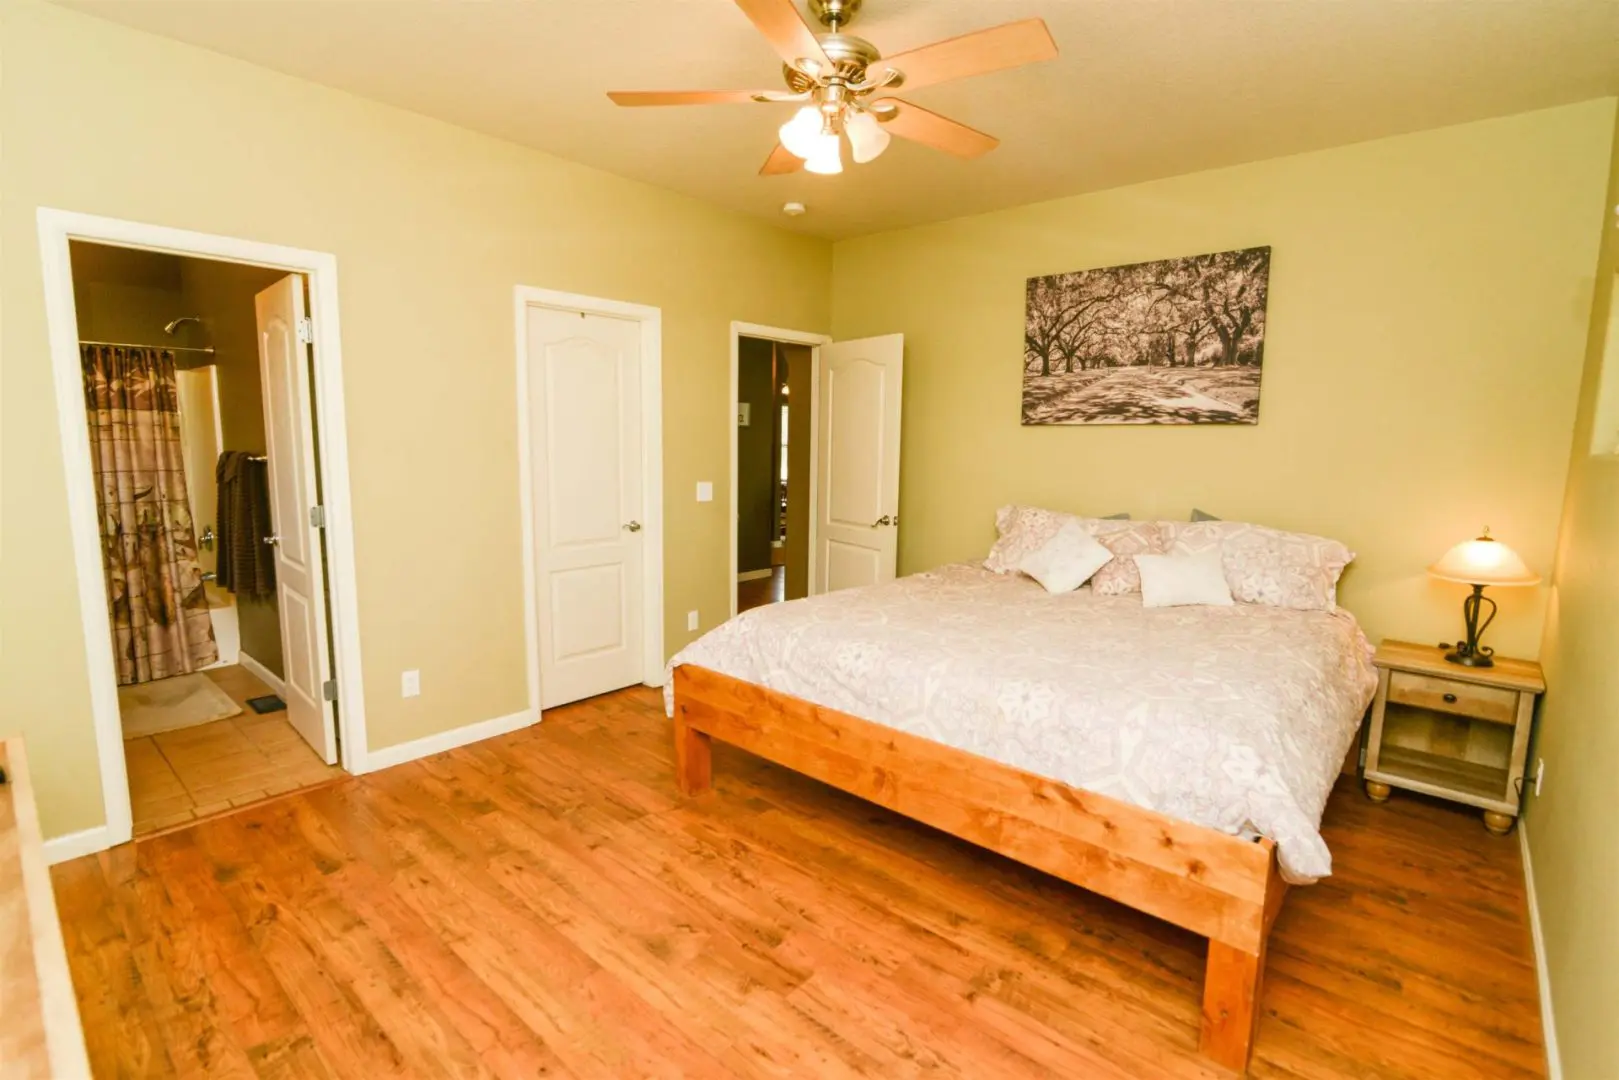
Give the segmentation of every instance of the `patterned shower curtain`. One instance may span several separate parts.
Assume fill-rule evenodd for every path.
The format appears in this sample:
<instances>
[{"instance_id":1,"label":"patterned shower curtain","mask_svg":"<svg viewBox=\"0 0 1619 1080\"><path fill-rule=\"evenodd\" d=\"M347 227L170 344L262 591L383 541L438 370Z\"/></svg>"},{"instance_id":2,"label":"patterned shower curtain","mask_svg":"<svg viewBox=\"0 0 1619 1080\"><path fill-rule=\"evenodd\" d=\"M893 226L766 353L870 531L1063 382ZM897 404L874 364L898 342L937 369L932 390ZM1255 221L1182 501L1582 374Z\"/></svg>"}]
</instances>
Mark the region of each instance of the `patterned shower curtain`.
<instances>
[{"instance_id":1,"label":"patterned shower curtain","mask_svg":"<svg viewBox=\"0 0 1619 1080\"><path fill-rule=\"evenodd\" d=\"M83 345L81 356L118 683L125 686L191 672L217 660L218 653L201 577L182 456L174 354L168 350Z\"/></svg>"}]
</instances>

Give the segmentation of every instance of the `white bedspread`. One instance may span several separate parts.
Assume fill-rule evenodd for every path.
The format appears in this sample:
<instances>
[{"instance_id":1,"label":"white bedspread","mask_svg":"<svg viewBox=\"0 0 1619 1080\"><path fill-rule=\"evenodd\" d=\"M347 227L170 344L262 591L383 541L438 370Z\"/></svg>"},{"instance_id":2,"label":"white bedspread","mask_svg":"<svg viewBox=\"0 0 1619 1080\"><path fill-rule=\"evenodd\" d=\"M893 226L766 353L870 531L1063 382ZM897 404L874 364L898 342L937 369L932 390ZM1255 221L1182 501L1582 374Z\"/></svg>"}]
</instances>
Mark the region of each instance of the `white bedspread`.
<instances>
[{"instance_id":1,"label":"white bedspread","mask_svg":"<svg viewBox=\"0 0 1619 1080\"><path fill-rule=\"evenodd\" d=\"M1330 874L1332 858L1318 830L1323 807L1376 684L1370 648L1352 615L1251 605L1144 609L1139 595L1097 597L1088 588L1055 597L1027 578L957 564L885 584L752 609L682 649L670 663L698 665L1070 784L1233 834L1273 838L1286 880L1302 884Z\"/></svg>"}]
</instances>

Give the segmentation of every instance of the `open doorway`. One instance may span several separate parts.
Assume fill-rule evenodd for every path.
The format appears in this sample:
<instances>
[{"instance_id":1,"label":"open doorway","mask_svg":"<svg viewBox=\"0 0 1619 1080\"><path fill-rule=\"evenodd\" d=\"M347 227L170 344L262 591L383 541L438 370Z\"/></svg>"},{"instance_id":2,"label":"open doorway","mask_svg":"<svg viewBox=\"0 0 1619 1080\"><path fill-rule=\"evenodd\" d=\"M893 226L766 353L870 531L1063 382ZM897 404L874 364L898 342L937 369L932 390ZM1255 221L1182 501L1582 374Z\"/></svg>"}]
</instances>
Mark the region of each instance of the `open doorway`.
<instances>
[{"instance_id":1,"label":"open doorway","mask_svg":"<svg viewBox=\"0 0 1619 1080\"><path fill-rule=\"evenodd\" d=\"M818 336L739 325L733 327L735 366L733 374L735 421L732 487L735 510L732 541L734 558L733 613L810 594L810 542L813 483L813 409L815 352L821 340Z\"/></svg>"},{"instance_id":2,"label":"open doorway","mask_svg":"<svg viewBox=\"0 0 1619 1080\"><path fill-rule=\"evenodd\" d=\"M336 728L325 682L332 665L323 532L301 527L310 506L320 506L318 452L314 432L307 277L287 270L73 239L69 254L98 538L133 836L145 835L341 776Z\"/></svg>"},{"instance_id":3,"label":"open doorway","mask_svg":"<svg viewBox=\"0 0 1619 1080\"><path fill-rule=\"evenodd\" d=\"M904 341L898 333L837 342L824 335L733 322L731 360L731 615L747 609L894 579L897 573L900 445Z\"/></svg>"}]
</instances>

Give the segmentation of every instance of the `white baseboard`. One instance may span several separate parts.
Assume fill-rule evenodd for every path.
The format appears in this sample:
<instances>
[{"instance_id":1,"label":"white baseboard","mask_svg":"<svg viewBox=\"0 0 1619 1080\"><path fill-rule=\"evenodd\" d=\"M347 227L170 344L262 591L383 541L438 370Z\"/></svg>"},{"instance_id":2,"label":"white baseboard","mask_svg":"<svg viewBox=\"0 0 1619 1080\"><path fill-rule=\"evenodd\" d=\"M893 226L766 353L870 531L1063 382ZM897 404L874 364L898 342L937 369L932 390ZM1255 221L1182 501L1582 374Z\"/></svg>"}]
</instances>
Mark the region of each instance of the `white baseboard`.
<instances>
[{"instance_id":1,"label":"white baseboard","mask_svg":"<svg viewBox=\"0 0 1619 1080\"><path fill-rule=\"evenodd\" d=\"M102 825L45 840L41 846L47 863L53 865L107 849L113 845L107 825Z\"/></svg>"},{"instance_id":2,"label":"white baseboard","mask_svg":"<svg viewBox=\"0 0 1619 1080\"><path fill-rule=\"evenodd\" d=\"M1562 1080L1563 1076L1557 1040L1550 983L1528 839L1523 819L1520 815L1517 826L1525 878L1527 906L1532 937L1535 963L1539 986L1539 995L1548 1080Z\"/></svg>"},{"instance_id":3,"label":"white baseboard","mask_svg":"<svg viewBox=\"0 0 1619 1080\"><path fill-rule=\"evenodd\" d=\"M505 734L537 723L539 718L536 710L528 709L506 716L489 719L396 745L368 751L361 772L370 772L408 762L475 742Z\"/></svg>"},{"instance_id":4,"label":"white baseboard","mask_svg":"<svg viewBox=\"0 0 1619 1080\"><path fill-rule=\"evenodd\" d=\"M238 662L240 666L271 688L273 692L285 700L286 694L286 686L284 680L244 651L238 653Z\"/></svg>"},{"instance_id":5,"label":"white baseboard","mask_svg":"<svg viewBox=\"0 0 1619 1080\"><path fill-rule=\"evenodd\" d=\"M774 572L774 568L766 568L757 570L743 571L738 573L737 578L737 582L743 582L771 577Z\"/></svg>"}]
</instances>

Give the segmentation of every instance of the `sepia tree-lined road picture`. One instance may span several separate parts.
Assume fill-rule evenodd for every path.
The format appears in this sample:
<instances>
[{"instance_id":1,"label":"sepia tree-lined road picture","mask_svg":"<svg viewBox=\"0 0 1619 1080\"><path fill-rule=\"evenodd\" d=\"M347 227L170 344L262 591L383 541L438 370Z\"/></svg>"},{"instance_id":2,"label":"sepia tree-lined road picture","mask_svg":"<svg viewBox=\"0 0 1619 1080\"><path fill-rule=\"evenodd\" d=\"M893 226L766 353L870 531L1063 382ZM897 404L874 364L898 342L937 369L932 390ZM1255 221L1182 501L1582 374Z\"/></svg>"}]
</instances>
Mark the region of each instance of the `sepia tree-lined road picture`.
<instances>
[{"instance_id":1,"label":"sepia tree-lined road picture","mask_svg":"<svg viewBox=\"0 0 1619 1080\"><path fill-rule=\"evenodd\" d=\"M1024 424L1255 424L1258 420L1270 247L1247 249L1033 278L1027 284L1022 415Z\"/></svg>"}]
</instances>

